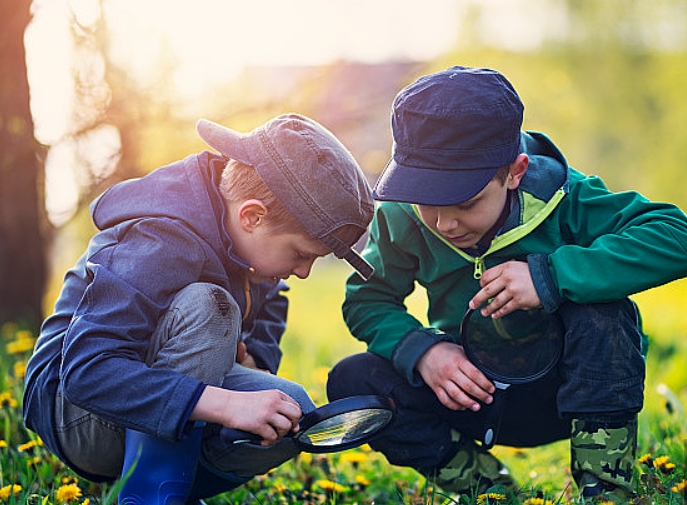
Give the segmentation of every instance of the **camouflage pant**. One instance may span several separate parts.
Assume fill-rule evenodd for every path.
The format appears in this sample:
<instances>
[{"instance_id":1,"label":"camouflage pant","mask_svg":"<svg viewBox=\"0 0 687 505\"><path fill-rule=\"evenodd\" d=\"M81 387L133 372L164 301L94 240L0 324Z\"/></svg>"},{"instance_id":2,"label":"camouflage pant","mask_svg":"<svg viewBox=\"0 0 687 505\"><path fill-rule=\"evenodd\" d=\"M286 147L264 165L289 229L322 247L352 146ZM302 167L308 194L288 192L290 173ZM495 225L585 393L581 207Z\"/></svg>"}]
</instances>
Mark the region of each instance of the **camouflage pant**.
<instances>
[{"instance_id":1,"label":"camouflage pant","mask_svg":"<svg viewBox=\"0 0 687 505\"><path fill-rule=\"evenodd\" d=\"M627 503L633 494L633 468L636 452L637 430L637 419L635 418L625 423L617 423L616 427L608 423L602 423L579 420L573 420L571 438L571 470L581 495L584 499L600 496L622 503ZM507 490L517 490L517 485L504 465L493 455L480 449L474 442L456 431L452 431L452 442L456 449L456 454L447 465L436 472L434 482L445 491L468 494L479 494L496 484L502 486Z\"/></svg>"},{"instance_id":2,"label":"camouflage pant","mask_svg":"<svg viewBox=\"0 0 687 505\"><path fill-rule=\"evenodd\" d=\"M582 497L586 498L607 494L624 502L633 495L633 468L636 452L637 430L637 417L629 421L614 426L607 422L605 427L600 423L581 420L573 420L571 438L571 470Z\"/></svg>"},{"instance_id":3,"label":"camouflage pant","mask_svg":"<svg viewBox=\"0 0 687 505\"><path fill-rule=\"evenodd\" d=\"M518 486L506 467L493 455L481 449L470 439L453 430L451 434L452 442L457 449L456 454L447 465L437 471L435 475L427 478L434 478L434 482L445 491L470 495L478 495L495 485L501 486L506 490L516 491Z\"/></svg>"}]
</instances>

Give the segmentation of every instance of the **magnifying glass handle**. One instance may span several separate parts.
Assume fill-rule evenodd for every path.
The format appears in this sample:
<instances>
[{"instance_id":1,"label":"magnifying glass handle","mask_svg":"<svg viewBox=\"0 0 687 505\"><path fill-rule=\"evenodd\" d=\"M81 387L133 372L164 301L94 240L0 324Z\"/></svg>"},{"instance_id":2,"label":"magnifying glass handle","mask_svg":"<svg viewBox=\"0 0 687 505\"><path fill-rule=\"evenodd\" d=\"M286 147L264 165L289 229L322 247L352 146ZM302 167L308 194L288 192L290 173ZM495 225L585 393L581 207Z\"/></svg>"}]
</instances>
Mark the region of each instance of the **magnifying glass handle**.
<instances>
[{"instance_id":1,"label":"magnifying glass handle","mask_svg":"<svg viewBox=\"0 0 687 505\"><path fill-rule=\"evenodd\" d=\"M503 410L506 391L510 385L505 383L494 381L496 389L493 395L493 402L489 405L486 413L485 428L482 440L482 447L488 450L492 448L495 443L500 427Z\"/></svg>"}]
</instances>

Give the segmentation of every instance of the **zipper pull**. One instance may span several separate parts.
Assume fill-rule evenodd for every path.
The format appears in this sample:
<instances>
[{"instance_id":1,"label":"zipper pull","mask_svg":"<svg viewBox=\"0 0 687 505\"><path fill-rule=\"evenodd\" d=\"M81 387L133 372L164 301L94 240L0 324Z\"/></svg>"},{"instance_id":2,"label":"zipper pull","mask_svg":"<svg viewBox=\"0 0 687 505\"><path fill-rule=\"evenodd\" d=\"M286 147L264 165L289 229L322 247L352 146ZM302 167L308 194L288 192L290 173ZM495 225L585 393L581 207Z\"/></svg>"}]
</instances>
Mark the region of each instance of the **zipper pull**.
<instances>
[{"instance_id":1,"label":"zipper pull","mask_svg":"<svg viewBox=\"0 0 687 505\"><path fill-rule=\"evenodd\" d=\"M475 262L473 274L474 279L475 279L479 280L481 277L485 266L484 261L482 257L476 257L474 261Z\"/></svg>"}]
</instances>

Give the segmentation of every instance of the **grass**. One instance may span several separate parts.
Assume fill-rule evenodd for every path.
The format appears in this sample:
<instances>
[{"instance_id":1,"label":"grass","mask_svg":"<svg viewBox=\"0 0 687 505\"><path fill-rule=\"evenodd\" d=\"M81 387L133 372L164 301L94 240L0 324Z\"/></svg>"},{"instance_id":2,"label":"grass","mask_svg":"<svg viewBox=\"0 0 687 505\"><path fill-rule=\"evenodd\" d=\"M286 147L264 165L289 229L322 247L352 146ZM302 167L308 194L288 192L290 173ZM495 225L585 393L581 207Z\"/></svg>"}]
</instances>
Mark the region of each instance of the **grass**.
<instances>
[{"instance_id":1,"label":"grass","mask_svg":"<svg viewBox=\"0 0 687 505\"><path fill-rule=\"evenodd\" d=\"M525 503L529 505L575 504L575 489L568 474L568 443L561 442L540 448L521 450L497 446L494 451L507 465L530 497L520 501L496 494L468 497L452 502L430 483L411 470L389 465L381 455L370 451L367 446L331 455L302 454L295 459L233 491L207 500L208 505L281 504L287 505L382 504L428 504L456 503L460 505ZM637 505L685 504L686 499L687 423L683 406L687 397L687 368L684 364L687 353L687 315L678 302L687 296L687 283L682 281L636 296L644 315L645 327L651 338L645 408L640 417L639 451L636 465ZM0 332L0 503L41 505L60 504L116 504L116 487L96 485L78 478L47 451L35 435L24 428L21 419L21 400L24 365L31 352L36 335L8 323ZM292 282L289 328L284 338L284 357L281 374L306 385L318 405L326 402L324 386L328 369L344 356L364 350L364 346L349 335L340 315L344 279L348 272L345 266L322 259L309 280ZM424 307L420 293L409 299L409 308L421 318Z\"/></svg>"}]
</instances>

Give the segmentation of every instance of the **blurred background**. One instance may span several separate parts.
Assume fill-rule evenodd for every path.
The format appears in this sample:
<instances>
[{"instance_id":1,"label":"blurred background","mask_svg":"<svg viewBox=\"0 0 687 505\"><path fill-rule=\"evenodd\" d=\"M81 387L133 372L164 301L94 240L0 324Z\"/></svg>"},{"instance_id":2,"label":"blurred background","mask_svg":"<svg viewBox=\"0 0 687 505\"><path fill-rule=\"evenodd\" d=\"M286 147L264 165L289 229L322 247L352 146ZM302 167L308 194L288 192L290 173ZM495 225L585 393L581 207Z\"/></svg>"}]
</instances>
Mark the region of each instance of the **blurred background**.
<instances>
[{"instance_id":1,"label":"blurred background","mask_svg":"<svg viewBox=\"0 0 687 505\"><path fill-rule=\"evenodd\" d=\"M23 321L35 327L51 308L64 272L81 252L92 230L86 211L90 201L112 183L143 174L206 148L194 131L195 120L204 117L246 132L279 113L297 112L311 116L332 130L351 150L373 183L387 162L391 146L389 113L394 94L419 76L457 64L496 68L511 80L525 104L525 128L546 132L567 156L570 165L586 173L600 175L612 190L636 189L652 199L687 205L686 179L687 142L687 3L683 0L422 0L197 0L188 3L153 0L0 0L0 321Z\"/></svg>"},{"instance_id":2,"label":"blurred background","mask_svg":"<svg viewBox=\"0 0 687 505\"><path fill-rule=\"evenodd\" d=\"M649 198L687 206L687 0L0 0L0 392L10 388L19 399L26 360L31 353L40 322L52 309L65 271L72 266L94 231L87 205L110 184L138 176L207 148L195 133L195 123L201 116L245 132L279 114L293 111L313 117L334 132L350 148L373 184L387 162L391 147L389 113L395 93L420 76L455 65L491 67L505 73L525 103L525 129L544 131L559 146L572 166L585 173L599 175L613 191L636 189ZM328 369L345 355L365 349L347 331L339 311L349 266L329 258L317 262L309 280L291 280L291 306L280 373L305 385L317 403L326 402L325 385ZM680 419L676 449L684 463L687 334L687 281L682 280L636 295L650 339L645 409L641 419L642 446L664 455L663 446L672 442L670 419ZM515 475L528 475L534 485L551 478L559 491L566 486L567 444L548 450L504 453ZM57 478L33 484L39 471L0 452L4 483L23 482L27 493L45 494L61 485ZM4 442L26 442L17 401L12 414L4 414ZM420 289L406 302L421 320L426 306Z\"/></svg>"}]
</instances>

